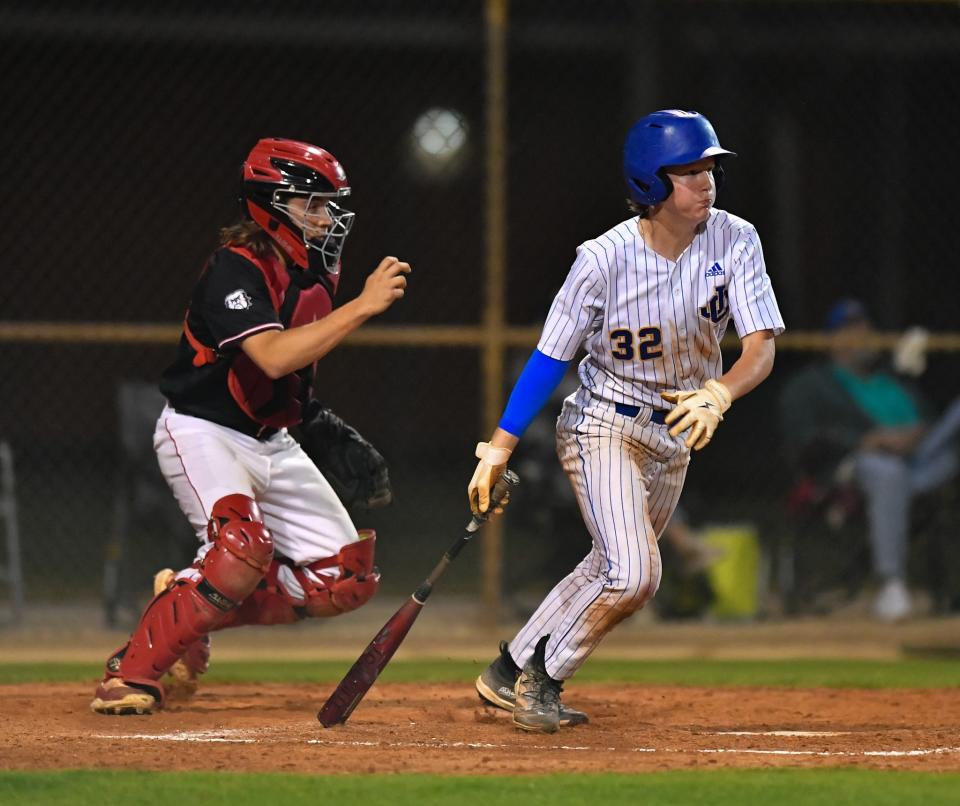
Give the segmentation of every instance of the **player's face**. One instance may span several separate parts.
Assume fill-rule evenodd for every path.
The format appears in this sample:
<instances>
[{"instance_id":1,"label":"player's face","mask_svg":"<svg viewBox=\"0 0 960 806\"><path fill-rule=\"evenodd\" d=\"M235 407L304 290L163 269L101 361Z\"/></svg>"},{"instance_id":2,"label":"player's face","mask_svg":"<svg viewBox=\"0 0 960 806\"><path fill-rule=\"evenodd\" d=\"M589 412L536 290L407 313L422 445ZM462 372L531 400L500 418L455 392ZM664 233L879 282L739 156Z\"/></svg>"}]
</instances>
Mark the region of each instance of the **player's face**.
<instances>
[{"instance_id":1,"label":"player's face","mask_svg":"<svg viewBox=\"0 0 960 806\"><path fill-rule=\"evenodd\" d=\"M714 158L710 157L685 165L668 167L666 171L673 185L673 192L664 204L675 214L695 224L701 224L709 218L709 213L716 199L716 185L713 173L715 162Z\"/></svg>"},{"instance_id":2,"label":"player's face","mask_svg":"<svg viewBox=\"0 0 960 806\"><path fill-rule=\"evenodd\" d=\"M314 193L308 194L278 190L274 195L274 205L285 212L295 227L300 228L305 245L321 254L325 272L332 274L339 274L340 257L346 237L352 228L354 213L340 206L337 202L349 194L349 189L342 189L337 193Z\"/></svg>"},{"instance_id":3,"label":"player's face","mask_svg":"<svg viewBox=\"0 0 960 806\"><path fill-rule=\"evenodd\" d=\"M311 239L325 235L334 221L327 206L331 199L313 193L310 197L294 196L288 202L288 212L291 218L304 233Z\"/></svg>"}]
</instances>

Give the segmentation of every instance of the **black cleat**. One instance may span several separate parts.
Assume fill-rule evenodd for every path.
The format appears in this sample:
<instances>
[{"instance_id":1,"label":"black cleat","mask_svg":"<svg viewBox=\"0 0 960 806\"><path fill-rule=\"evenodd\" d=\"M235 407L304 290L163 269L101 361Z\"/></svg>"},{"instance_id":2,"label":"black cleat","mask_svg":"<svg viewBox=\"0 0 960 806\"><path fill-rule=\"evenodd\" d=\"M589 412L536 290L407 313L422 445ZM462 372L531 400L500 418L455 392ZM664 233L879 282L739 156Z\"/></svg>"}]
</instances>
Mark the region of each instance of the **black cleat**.
<instances>
[{"instance_id":1,"label":"black cleat","mask_svg":"<svg viewBox=\"0 0 960 806\"><path fill-rule=\"evenodd\" d=\"M534 653L523 668L515 686L516 704L513 713L513 724L522 729L535 732L555 733L559 728L559 708L562 685L547 674L545 667L545 649L549 636L543 636L537 643Z\"/></svg>"},{"instance_id":2,"label":"black cleat","mask_svg":"<svg viewBox=\"0 0 960 806\"><path fill-rule=\"evenodd\" d=\"M475 685L480 697L484 702L512 713L516 706L515 684L522 672L509 654L507 642L501 641L499 646L500 654L477 679ZM559 724L563 727L572 727L590 722L587 713L567 707L560 702L559 709Z\"/></svg>"}]
</instances>

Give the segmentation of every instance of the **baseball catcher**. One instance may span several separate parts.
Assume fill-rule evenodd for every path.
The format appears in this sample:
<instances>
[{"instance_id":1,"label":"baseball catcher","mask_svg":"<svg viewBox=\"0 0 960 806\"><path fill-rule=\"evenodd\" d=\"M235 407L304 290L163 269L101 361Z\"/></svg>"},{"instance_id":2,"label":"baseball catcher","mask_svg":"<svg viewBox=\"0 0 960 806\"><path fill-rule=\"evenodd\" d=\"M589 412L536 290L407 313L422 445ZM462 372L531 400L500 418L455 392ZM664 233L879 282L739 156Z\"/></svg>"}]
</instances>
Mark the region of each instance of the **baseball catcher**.
<instances>
[{"instance_id":1,"label":"baseball catcher","mask_svg":"<svg viewBox=\"0 0 960 806\"><path fill-rule=\"evenodd\" d=\"M258 141L242 165L241 200L243 220L221 231L221 245L206 263L190 297L176 358L159 383L168 404L159 416L154 441L160 468L201 543L193 565L176 573L168 568L155 576L155 594L128 642L111 655L91 706L98 714L147 714L162 706L166 694L161 678L169 671L190 689L208 666L210 632L240 625L291 623L307 617L331 617L361 607L376 593L380 576L374 564L375 534L355 528L344 504L370 508L390 502L391 494L384 458L352 428L311 398L317 362L362 323L384 311L405 294L409 264L386 256L369 276L359 296L332 310L341 270L341 254L355 215L341 205L351 190L343 166L325 149L292 140L269 138ZM303 448L288 432L300 424Z\"/></svg>"}]
</instances>

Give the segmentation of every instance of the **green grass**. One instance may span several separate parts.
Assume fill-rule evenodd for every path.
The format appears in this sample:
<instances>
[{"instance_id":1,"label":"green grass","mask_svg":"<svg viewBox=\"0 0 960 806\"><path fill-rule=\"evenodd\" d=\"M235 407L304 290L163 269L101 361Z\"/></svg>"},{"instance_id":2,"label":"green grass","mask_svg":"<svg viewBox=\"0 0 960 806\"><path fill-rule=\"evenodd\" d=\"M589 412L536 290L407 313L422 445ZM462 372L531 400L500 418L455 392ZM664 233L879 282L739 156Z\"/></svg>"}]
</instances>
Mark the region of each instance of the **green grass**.
<instances>
[{"instance_id":1,"label":"green grass","mask_svg":"<svg viewBox=\"0 0 960 806\"><path fill-rule=\"evenodd\" d=\"M960 785L960 774L936 774L845 769L813 770L762 770L672 771L637 775L609 774L555 775L535 777L445 777L425 775L311 776L287 774L260 774L174 773L69 771L42 773L0 772L0 802L13 806L28 804L87 806L118 804L168 806L172 803L201 803L211 806L259 806L270 803L307 804L353 802L396 805L441 802L449 806L515 803L523 806L594 803L641 803L653 806L695 806L699 804L742 806L757 804L837 806L902 806L956 803Z\"/></svg>"},{"instance_id":2,"label":"green grass","mask_svg":"<svg viewBox=\"0 0 960 806\"><path fill-rule=\"evenodd\" d=\"M912 659L896 661L835 660L730 661L722 660L638 661L598 660L586 664L570 685L607 682L665 685L711 686L747 686L869 688L933 688L960 686L960 661L938 659ZM339 681L351 664L347 661L215 662L206 680L213 682L333 683ZM481 663L447 660L397 660L388 666L380 679L395 682L465 682L473 679L483 667ZM96 679L103 668L97 664L73 663L31 663L27 664L0 664L0 684L36 682L82 682Z\"/></svg>"}]
</instances>

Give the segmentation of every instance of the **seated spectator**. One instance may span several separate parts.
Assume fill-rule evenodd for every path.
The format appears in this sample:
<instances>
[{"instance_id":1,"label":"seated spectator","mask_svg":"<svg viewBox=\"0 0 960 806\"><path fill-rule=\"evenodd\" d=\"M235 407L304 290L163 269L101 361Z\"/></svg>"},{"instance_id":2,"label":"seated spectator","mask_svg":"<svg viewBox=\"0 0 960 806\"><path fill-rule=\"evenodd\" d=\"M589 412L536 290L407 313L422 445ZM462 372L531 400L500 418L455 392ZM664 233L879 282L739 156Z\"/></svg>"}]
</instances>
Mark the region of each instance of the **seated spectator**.
<instances>
[{"instance_id":1,"label":"seated spectator","mask_svg":"<svg viewBox=\"0 0 960 806\"><path fill-rule=\"evenodd\" d=\"M875 617L889 622L909 616L912 601L906 584L910 500L916 495L941 487L956 474L959 459L955 440L960 429L960 399L955 400L939 420L933 421L924 400L909 384L880 365L878 352L868 338L875 333L864 305L855 299L838 301L829 314L825 328L833 337L828 361L806 369L785 386L781 399L781 416L788 455L804 473L832 483L848 477L862 493L865 503L873 571L880 586L872 607ZM922 367L915 350L904 366Z\"/></svg>"}]
</instances>

